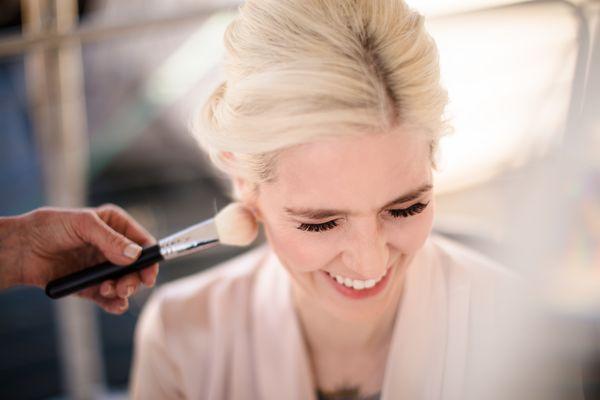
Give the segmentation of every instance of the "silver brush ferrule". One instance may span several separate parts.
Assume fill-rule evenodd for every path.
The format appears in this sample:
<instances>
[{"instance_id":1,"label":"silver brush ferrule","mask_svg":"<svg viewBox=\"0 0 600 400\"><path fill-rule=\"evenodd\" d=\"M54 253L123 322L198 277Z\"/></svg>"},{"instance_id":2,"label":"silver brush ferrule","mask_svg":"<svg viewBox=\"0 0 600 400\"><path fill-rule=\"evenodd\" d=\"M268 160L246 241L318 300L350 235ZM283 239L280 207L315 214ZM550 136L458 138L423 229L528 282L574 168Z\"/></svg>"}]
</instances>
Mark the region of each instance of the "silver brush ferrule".
<instances>
[{"instance_id":1,"label":"silver brush ferrule","mask_svg":"<svg viewBox=\"0 0 600 400\"><path fill-rule=\"evenodd\" d=\"M219 242L218 234L215 225L214 218L212 218L197 224L164 238L159 241L160 252L164 259L167 260L194 253L204 249L216 246Z\"/></svg>"}]
</instances>

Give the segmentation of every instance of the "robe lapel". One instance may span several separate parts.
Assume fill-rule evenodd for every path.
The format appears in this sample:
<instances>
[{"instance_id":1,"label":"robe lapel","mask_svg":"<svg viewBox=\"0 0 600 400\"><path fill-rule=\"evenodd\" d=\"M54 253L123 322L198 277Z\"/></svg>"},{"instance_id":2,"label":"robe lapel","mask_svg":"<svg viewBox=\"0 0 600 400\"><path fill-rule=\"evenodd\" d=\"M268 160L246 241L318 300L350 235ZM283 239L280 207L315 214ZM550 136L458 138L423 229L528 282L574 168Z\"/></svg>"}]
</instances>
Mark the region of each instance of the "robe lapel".
<instances>
[{"instance_id":1,"label":"robe lapel","mask_svg":"<svg viewBox=\"0 0 600 400\"><path fill-rule=\"evenodd\" d=\"M454 275L440 260L432 244L429 240L409 266L400 305L397 312L391 344L386 366L381 399L456 400L463 399L468 354L471 287L470 280ZM253 311L257 317L254 329L255 371L259 398L267 400L293 399L304 400L316 400L307 352L292 301L290 276L271 250L266 264L257 277L256 291L253 295Z\"/></svg>"},{"instance_id":2,"label":"robe lapel","mask_svg":"<svg viewBox=\"0 0 600 400\"><path fill-rule=\"evenodd\" d=\"M256 291L253 295L253 312L256 316L256 324L254 328L255 370L259 399L270 400L293 399L304 400L312 400L316 399L306 350L295 311L293 307L291 292L291 282L288 274L273 252L269 251L269 256L265 265L257 276Z\"/></svg>"},{"instance_id":3,"label":"robe lapel","mask_svg":"<svg viewBox=\"0 0 600 400\"><path fill-rule=\"evenodd\" d=\"M402 297L398 308L390 352L388 356L382 391L382 400L401 399L437 400L442 399L461 399L465 369L467 335L469 318L468 307L470 292L468 284L458 290L450 289L448 271L441 265L429 241L416 256L408 268Z\"/></svg>"}]
</instances>

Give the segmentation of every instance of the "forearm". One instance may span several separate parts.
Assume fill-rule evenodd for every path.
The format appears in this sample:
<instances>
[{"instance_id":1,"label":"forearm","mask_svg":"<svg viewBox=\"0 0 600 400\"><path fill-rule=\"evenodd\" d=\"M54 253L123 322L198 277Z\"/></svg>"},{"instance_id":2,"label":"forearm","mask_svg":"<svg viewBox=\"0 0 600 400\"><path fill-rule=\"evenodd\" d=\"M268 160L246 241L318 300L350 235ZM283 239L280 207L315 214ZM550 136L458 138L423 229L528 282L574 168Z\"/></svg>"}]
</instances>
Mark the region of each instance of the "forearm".
<instances>
[{"instance_id":1,"label":"forearm","mask_svg":"<svg viewBox=\"0 0 600 400\"><path fill-rule=\"evenodd\" d=\"M21 234L20 223L21 217L0 217L0 290L23 283L22 254L22 242L20 238Z\"/></svg>"}]
</instances>

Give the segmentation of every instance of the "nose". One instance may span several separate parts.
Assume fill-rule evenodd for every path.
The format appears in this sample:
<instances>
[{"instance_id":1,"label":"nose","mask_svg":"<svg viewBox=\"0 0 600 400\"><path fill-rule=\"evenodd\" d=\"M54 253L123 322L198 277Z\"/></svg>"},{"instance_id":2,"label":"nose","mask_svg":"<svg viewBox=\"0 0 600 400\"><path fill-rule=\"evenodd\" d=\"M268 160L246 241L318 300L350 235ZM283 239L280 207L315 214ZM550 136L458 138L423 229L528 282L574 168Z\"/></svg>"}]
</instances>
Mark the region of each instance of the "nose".
<instances>
[{"instance_id":1,"label":"nose","mask_svg":"<svg viewBox=\"0 0 600 400\"><path fill-rule=\"evenodd\" d=\"M346 266L351 269L365 279L375 279L384 273L389 261L389 250L387 244L387 240L377 219L366 218L362 221L356 222L351 228L345 248L342 254L342 259Z\"/></svg>"}]
</instances>

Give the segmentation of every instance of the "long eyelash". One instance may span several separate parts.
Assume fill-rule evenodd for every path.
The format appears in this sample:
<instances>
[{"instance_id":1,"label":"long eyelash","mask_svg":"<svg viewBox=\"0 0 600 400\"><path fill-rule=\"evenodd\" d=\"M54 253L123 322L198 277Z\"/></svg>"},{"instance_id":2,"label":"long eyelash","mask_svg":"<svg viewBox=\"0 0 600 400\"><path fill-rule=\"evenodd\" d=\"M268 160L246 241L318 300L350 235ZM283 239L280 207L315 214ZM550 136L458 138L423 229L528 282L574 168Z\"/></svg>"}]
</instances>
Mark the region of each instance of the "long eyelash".
<instances>
[{"instance_id":1,"label":"long eyelash","mask_svg":"<svg viewBox=\"0 0 600 400\"><path fill-rule=\"evenodd\" d=\"M429 203L415 203L409 207L402 209L393 209L388 211L393 217L398 218L402 217L403 218L409 217L420 213L426 208ZM335 219L334 220L319 224L308 224L302 223L296 228L304 231L317 232L325 231L333 228L338 225Z\"/></svg>"},{"instance_id":2,"label":"long eyelash","mask_svg":"<svg viewBox=\"0 0 600 400\"><path fill-rule=\"evenodd\" d=\"M416 203L407 208L401 209L396 209L388 210L393 217L398 218L402 217L404 218L412 216L420 213L426 208L429 203Z\"/></svg>"},{"instance_id":3,"label":"long eyelash","mask_svg":"<svg viewBox=\"0 0 600 400\"><path fill-rule=\"evenodd\" d=\"M318 232L328 230L333 228L337 226L337 222L334 220L319 224L307 224L303 223L298 226L297 228L301 230L314 232Z\"/></svg>"}]
</instances>

